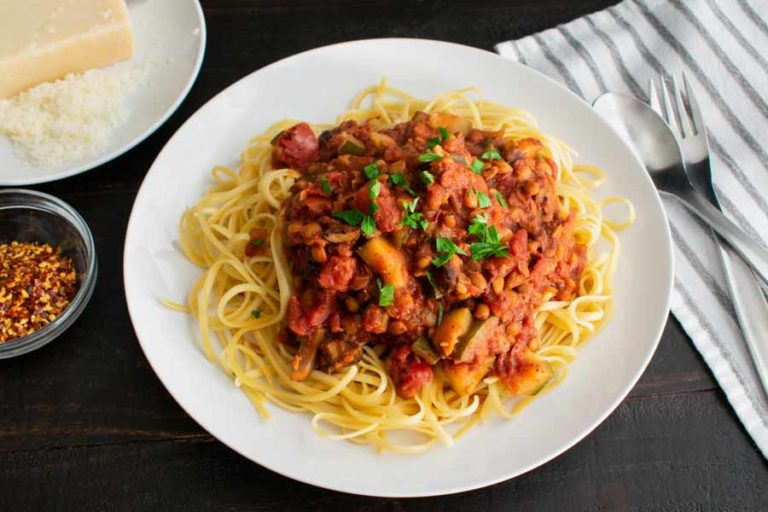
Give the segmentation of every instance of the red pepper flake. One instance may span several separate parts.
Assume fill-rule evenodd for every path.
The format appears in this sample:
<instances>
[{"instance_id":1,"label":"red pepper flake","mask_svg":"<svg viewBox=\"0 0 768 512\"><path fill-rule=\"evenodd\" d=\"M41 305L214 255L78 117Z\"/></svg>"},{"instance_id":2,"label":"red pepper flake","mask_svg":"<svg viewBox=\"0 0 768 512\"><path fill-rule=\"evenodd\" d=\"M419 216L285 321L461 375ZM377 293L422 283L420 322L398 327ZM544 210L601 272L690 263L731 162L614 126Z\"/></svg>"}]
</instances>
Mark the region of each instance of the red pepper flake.
<instances>
[{"instance_id":1,"label":"red pepper flake","mask_svg":"<svg viewBox=\"0 0 768 512\"><path fill-rule=\"evenodd\" d=\"M77 274L71 259L62 256L60 249L44 244L13 241L8 244L0 244L0 344L5 342L28 335L44 327L53 321L67 308L77 291Z\"/></svg>"}]
</instances>

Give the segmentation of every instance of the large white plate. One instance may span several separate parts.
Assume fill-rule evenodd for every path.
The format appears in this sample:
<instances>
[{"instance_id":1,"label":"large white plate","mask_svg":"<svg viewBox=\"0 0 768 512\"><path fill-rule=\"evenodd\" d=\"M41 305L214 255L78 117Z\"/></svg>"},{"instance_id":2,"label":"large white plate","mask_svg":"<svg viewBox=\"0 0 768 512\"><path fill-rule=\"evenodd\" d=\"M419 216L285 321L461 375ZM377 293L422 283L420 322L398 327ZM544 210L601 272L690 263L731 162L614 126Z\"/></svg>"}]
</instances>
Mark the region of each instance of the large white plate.
<instances>
[{"instance_id":1,"label":"large white plate","mask_svg":"<svg viewBox=\"0 0 768 512\"><path fill-rule=\"evenodd\" d=\"M115 159L141 142L150 135L169 118L187 95L198 74L202 63L206 41L206 27L203 13L198 0L126 0L134 31L135 52L132 60L114 65L116 69L137 65L146 71L141 87L129 94L126 99L127 116L125 122L116 129L103 149L81 161L75 161L56 167L36 167L15 153L9 140L0 135L0 186L15 186L42 183L69 177L89 170Z\"/></svg>"},{"instance_id":2,"label":"large white plate","mask_svg":"<svg viewBox=\"0 0 768 512\"><path fill-rule=\"evenodd\" d=\"M317 49L279 61L240 80L206 104L170 140L149 171L136 200L128 228L124 258L124 273L127 301L137 336L152 367L179 404L206 430L240 454L282 475L323 487L360 494L394 497L439 495L481 487L519 475L555 457L583 438L611 413L637 381L652 356L668 314L673 270L669 229L659 198L639 161L613 131L580 99L539 73L485 51L442 42L401 39L386 39L351 42ZM439 445L423 456L381 455L368 448L323 439L312 431L308 416L275 409L272 421L262 420L245 397L219 369L208 362L200 350L191 319L160 306L160 298L183 299L200 270L187 262L175 247L178 219L185 207L194 203L208 186L211 166L224 163L234 165L248 138L285 117L320 122L333 121L357 91L384 76L388 76L392 84L425 98L443 90L479 85L487 97L504 104L527 108L538 118L543 129L568 141L580 154L579 160L600 166L608 171L608 181L598 195L625 195L634 203L639 219L622 237L622 256L615 281L616 309L608 326L581 350L564 384L537 400L512 421L495 420L477 427L450 449Z\"/></svg>"}]
</instances>

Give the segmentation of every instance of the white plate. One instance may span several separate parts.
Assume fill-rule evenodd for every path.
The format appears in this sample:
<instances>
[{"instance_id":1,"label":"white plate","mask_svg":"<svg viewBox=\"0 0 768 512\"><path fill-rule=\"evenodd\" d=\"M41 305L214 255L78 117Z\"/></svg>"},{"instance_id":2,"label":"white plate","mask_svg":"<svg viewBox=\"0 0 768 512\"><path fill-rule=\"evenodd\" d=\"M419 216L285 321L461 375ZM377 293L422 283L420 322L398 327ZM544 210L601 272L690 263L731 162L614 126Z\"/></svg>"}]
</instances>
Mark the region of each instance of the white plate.
<instances>
[{"instance_id":1,"label":"white plate","mask_svg":"<svg viewBox=\"0 0 768 512\"><path fill-rule=\"evenodd\" d=\"M628 147L588 105L556 83L531 69L484 51L448 43L421 40L385 39L346 43L313 50L277 62L242 79L218 95L191 117L167 144L148 173L135 202L128 229L124 257L124 273L127 302L137 336L152 367L175 399L203 428L240 454L278 473L313 485L359 494L394 497L439 495L473 489L517 476L557 456L583 438L611 413L636 383L655 350L668 314L673 272L669 230L661 202L646 173ZM639 219L621 238L622 252L616 280L616 309L608 326L581 350L564 384L534 402L512 421L495 420L474 428L452 448L437 446L426 455L414 456L375 453L370 448L326 440L313 433L308 415L289 413L272 406L274 418L265 422L227 376L202 355L191 318L160 306L161 297L182 301L199 272L176 249L178 219L187 205L193 205L209 184L210 169L217 164L234 164L248 139L279 119L288 117L316 122L332 122L356 92L387 75L391 84L425 98L441 91L477 84L491 100L531 110L546 131L561 137L580 152L579 160L606 168L609 180L597 195L623 195L634 203Z\"/></svg>"},{"instance_id":2,"label":"white plate","mask_svg":"<svg viewBox=\"0 0 768 512\"><path fill-rule=\"evenodd\" d=\"M9 140L0 135L0 186L13 186L43 183L68 177L87 171L110 161L134 147L150 135L168 119L187 95L198 74L202 63L206 41L206 28L203 12L197 0L126 0L134 31L135 53L132 59L115 65L117 69L138 64L147 71L141 87L127 96L126 105L128 114L124 123L115 129L106 147L85 159L54 167L36 167L14 152Z\"/></svg>"}]
</instances>

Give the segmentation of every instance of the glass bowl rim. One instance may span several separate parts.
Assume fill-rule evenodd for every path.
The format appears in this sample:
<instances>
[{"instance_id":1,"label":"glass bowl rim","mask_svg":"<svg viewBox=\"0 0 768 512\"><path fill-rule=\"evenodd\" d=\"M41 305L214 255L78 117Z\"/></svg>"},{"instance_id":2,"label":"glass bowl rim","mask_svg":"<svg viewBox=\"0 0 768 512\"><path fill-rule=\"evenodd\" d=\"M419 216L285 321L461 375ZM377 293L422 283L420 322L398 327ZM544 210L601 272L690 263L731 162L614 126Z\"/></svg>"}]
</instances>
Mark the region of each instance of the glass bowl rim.
<instances>
[{"instance_id":1,"label":"glass bowl rim","mask_svg":"<svg viewBox=\"0 0 768 512\"><path fill-rule=\"evenodd\" d=\"M97 278L98 268L95 244L91 230L80 214L70 205L64 201L49 194L28 189L11 188L0 190L0 201L6 196L16 194L22 196L17 203L6 205L0 204L0 210L11 209L35 209L59 216L72 227L80 236L84 244L86 257L86 267L82 281L75 296L67 307L54 321L42 328L30 334L0 344L0 359L15 357L38 349L52 341L69 328L84 310L92 295ZM27 196L32 199L25 201L23 196Z\"/></svg>"}]
</instances>

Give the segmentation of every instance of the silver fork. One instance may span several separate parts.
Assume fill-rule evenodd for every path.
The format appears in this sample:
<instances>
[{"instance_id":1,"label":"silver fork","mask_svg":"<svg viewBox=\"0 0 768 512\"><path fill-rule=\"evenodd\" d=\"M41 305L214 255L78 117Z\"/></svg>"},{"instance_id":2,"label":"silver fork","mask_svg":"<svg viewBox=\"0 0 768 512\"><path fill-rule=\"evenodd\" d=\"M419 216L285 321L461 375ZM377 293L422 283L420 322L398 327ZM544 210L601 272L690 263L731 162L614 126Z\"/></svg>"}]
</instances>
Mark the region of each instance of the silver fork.
<instances>
[{"instance_id":1,"label":"silver fork","mask_svg":"<svg viewBox=\"0 0 768 512\"><path fill-rule=\"evenodd\" d=\"M712 183L708 141L704 121L697 101L687 77L683 74L684 91L680 90L677 79L673 76L668 79L662 76L659 79L661 94L660 98L653 80L649 83L649 101L652 108L663 117L677 137L683 153L687 175L692 184L718 209L722 210ZM752 271L742 259L726 244L717 238L724 273L736 314L764 392L768 395L768 304L761 288Z\"/></svg>"}]
</instances>

